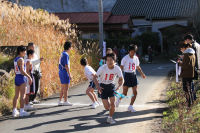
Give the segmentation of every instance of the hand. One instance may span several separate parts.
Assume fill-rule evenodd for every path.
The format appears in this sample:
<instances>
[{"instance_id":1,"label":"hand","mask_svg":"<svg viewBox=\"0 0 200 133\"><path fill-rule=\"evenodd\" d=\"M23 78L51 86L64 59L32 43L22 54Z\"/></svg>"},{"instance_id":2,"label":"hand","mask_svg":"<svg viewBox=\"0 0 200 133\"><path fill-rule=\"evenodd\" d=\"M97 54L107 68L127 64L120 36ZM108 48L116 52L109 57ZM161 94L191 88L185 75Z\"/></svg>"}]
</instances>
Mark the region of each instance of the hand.
<instances>
[{"instance_id":1,"label":"hand","mask_svg":"<svg viewBox=\"0 0 200 133\"><path fill-rule=\"evenodd\" d=\"M142 78L145 79L146 79L146 75L144 74L142 74Z\"/></svg>"},{"instance_id":2,"label":"hand","mask_svg":"<svg viewBox=\"0 0 200 133\"><path fill-rule=\"evenodd\" d=\"M69 76L70 80L72 80L72 76L70 74Z\"/></svg>"},{"instance_id":3,"label":"hand","mask_svg":"<svg viewBox=\"0 0 200 133\"><path fill-rule=\"evenodd\" d=\"M102 92L103 88L99 87L97 87L99 93L102 94Z\"/></svg>"},{"instance_id":4,"label":"hand","mask_svg":"<svg viewBox=\"0 0 200 133\"><path fill-rule=\"evenodd\" d=\"M43 61L44 60L43 56L41 59L40 57L40 61Z\"/></svg>"},{"instance_id":5,"label":"hand","mask_svg":"<svg viewBox=\"0 0 200 133\"><path fill-rule=\"evenodd\" d=\"M182 61L180 60L178 60L177 63L182 63Z\"/></svg>"},{"instance_id":6,"label":"hand","mask_svg":"<svg viewBox=\"0 0 200 133\"><path fill-rule=\"evenodd\" d=\"M120 88L121 87L117 87L115 91L119 90Z\"/></svg>"},{"instance_id":7,"label":"hand","mask_svg":"<svg viewBox=\"0 0 200 133\"><path fill-rule=\"evenodd\" d=\"M32 78L31 77L27 78L29 79L29 85L33 84L32 83Z\"/></svg>"}]
</instances>

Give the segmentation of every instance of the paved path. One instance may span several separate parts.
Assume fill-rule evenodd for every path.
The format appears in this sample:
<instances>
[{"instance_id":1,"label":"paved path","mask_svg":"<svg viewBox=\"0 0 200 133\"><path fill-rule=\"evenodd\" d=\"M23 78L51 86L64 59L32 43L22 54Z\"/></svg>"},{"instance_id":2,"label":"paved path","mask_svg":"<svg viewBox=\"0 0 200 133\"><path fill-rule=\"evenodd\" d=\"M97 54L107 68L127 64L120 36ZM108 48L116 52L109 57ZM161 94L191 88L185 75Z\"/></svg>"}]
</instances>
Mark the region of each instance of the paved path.
<instances>
[{"instance_id":1,"label":"paved path","mask_svg":"<svg viewBox=\"0 0 200 133\"><path fill-rule=\"evenodd\" d=\"M166 77L169 71L173 68L173 64L164 63L160 64L149 64L141 65L148 78L144 80L138 76L139 81L138 96L135 105L134 105L138 112L134 113L127 112L127 108L129 104L130 99L124 99L120 105L120 107L116 109L116 112L114 116L117 122L116 124L110 125L105 122L108 112L104 111L103 105L96 109L92 109L88 106L90 102L89 98L85 95L85 91L89 83L82 84L78 86L71 88L70 93L70 101L76 105L69 107L64 106L60 107L57 106L58 96L52 97L36 106L36 110L32 112L31 117L13 119L9 116L0 118L0 133L11 133L15 132L22 133L74 133L72 132L81 133L133 133L144 133L153 132L152 127L153 122L157 119L160 119L162 115L162 111L165 106L160 100L161 94L166 87L167 83ZM131 93L128 94L131 95Z\"/></svg>"}]
</instances>

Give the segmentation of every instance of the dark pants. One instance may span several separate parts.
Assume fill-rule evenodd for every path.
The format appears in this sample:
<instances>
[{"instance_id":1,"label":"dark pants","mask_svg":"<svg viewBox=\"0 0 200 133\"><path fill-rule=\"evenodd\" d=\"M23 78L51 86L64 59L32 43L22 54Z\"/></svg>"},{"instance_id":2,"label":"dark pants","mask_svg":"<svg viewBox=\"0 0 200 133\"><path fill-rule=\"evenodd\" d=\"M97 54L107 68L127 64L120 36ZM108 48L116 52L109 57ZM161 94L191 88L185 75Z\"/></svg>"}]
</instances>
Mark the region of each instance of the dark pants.
<instances>
[{"instance_id":1,"label":"dark pants","mask_svg":"<svg viewBox=\"0 0 200 133\"><path fill-rule=\"evenodd\" d=\"M184 90L186 95L186 99L188 103L189 108L191 105L192 103L193 105L194 97L193 91L194 93L193 88L193 78L184 78L182 79L183 85L183 90Z\"/></svg>"},{"instance_id":2,"label":"dark pants","mask_svg":"<svg viewBox=\"0 0 200 133\"><path fill-rule=\"evenodd\" d=\"M153 55L151 54L149 54L149 58L148 62L151 62L152 64L153 59Z\"/></svg>"},{"instance_id":3,"label":"dark pants","mask_svg":"<svg viewBox=\"0 0 200 133\"><path fill-rule=\"evenodd\" d=\"M39 87L40 75L39 76L38 72L34 73L33 75L35 79L35 94L31 95L30 94L29 101L34 101L37 95Z\"/></svg>"}]
</instances>

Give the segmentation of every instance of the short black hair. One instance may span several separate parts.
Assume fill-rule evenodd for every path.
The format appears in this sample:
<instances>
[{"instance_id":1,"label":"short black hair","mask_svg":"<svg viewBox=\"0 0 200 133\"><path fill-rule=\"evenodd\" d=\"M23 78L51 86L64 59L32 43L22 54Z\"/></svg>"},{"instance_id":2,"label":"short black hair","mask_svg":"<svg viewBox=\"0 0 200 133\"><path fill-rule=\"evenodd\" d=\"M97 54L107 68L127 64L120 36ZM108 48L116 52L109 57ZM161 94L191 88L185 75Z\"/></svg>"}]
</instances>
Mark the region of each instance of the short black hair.
<instances>
[{"instance_id":1,"label":"short black hair","mask_svg":"<svg viewBox=\"0 0 200 133\"><path fill-rule=\"evenodd\" d=\"M28 47L33 46L34 46L34 43L33 42L29 42L28 45Z\"/></svg>"},{"instance_id":2,"label":"short black hair","mask_svg":"<svg viewBox=\"0 0 200 133\"><path fill-rule=\"evenodd\" d=\"M67 41L66 41L64 45L64 50L69 50L71 48L72 44L71 42Z\"/></svg>"},{"instance_id":3,"label":"short black hair","mask_svg":"<svg viewBox=\"0 0 200 133\"><path fill-rule=\"evenodd\" d=\"M115 62L116 60L116 54L114 53L110 53L112 54L107 54L105 59L107 60L108 57L111 57Z\"/></svg>"},{"instance_id":4,"label":"short black hair","mask_svg":"<svg viewBox=\"0 0 200 133\"><path fill-rule=\"evenodd\" d=\"M22 52L26 51L26 47L22 45L20 46L18 46L17 49L17 55L18 55Z\"/></svg>"},{"instance_id":5,"label":"short black hair","mask_svg":"<svg viewBox=\"0 0 200 133\"><path fill-rule=\"evenodd\" d=\"M188 40L194 40L194 38L192 34L188 34L184 36L184 40L190 39Z\"/></svg>"},{"instance_id":6,"label":"short black hair","mask_svg":"<svg viewBox=\"0 0 200 133\"><path fill-rule=\"evenodd\" d=\"M32 55L34 54L34 50L28 50L27 52L27 56Z\"/></svg>"},{"instance_id":7,"label":"short black hair","mask_svg":"<svg viewBox=\"0 0 200 133\"><path fill-rule=\"evenodd\" d=\"M87 59L86 58L82 58L80 61L80 63L82 66L86 66L88 63Z\"/></svg>"},{"instance_id":8,"label":"short black hair","mask_svg":"<svg viewBox=\"0 0 200 133\"><path fill-rule=\"evenodd\" d=\"M137 52L138 48L137 45L131 44L129 47L129 52L133 50L133 51Z\"/></svg>"}]
</instances>

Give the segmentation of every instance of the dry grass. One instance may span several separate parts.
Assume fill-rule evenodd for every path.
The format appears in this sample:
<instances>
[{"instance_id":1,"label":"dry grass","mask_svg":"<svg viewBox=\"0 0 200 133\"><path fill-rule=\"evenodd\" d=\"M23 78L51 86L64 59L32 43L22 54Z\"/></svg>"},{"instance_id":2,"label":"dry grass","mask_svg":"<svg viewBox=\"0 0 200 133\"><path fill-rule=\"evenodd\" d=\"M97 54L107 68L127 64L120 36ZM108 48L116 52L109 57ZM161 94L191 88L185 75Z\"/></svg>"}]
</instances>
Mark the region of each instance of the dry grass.
<instances>
[{"instance_id":1,"label":"dry grass","mask_svg":"<svg viewBox=\"0 0 200 133\"><path fill-rule=\"evenodd\" d=\"M44 57L44 61L41 65L42 73L43 75L41 83L41 96L46 97L56 92L60 87L58 72L58 64L60 55L63 49L63 43L68 40L73 42L73 48L70 55L72 76L73 76L72 85L74 85L85 79L83 75L83 69L79 69L81 68L79 61L82 56L78 52L78 50L74 47L81 44L78 39L76 32L76 26L71 24L67 21L59 20L59 18L54 15L47 12L43 10L35 10L31 7L19 7L15 4L7 2L0 2L0 45L8 46L25 45L29 42L33 42L40 47L41 58Z\"/></svg>"}]
</instances>

